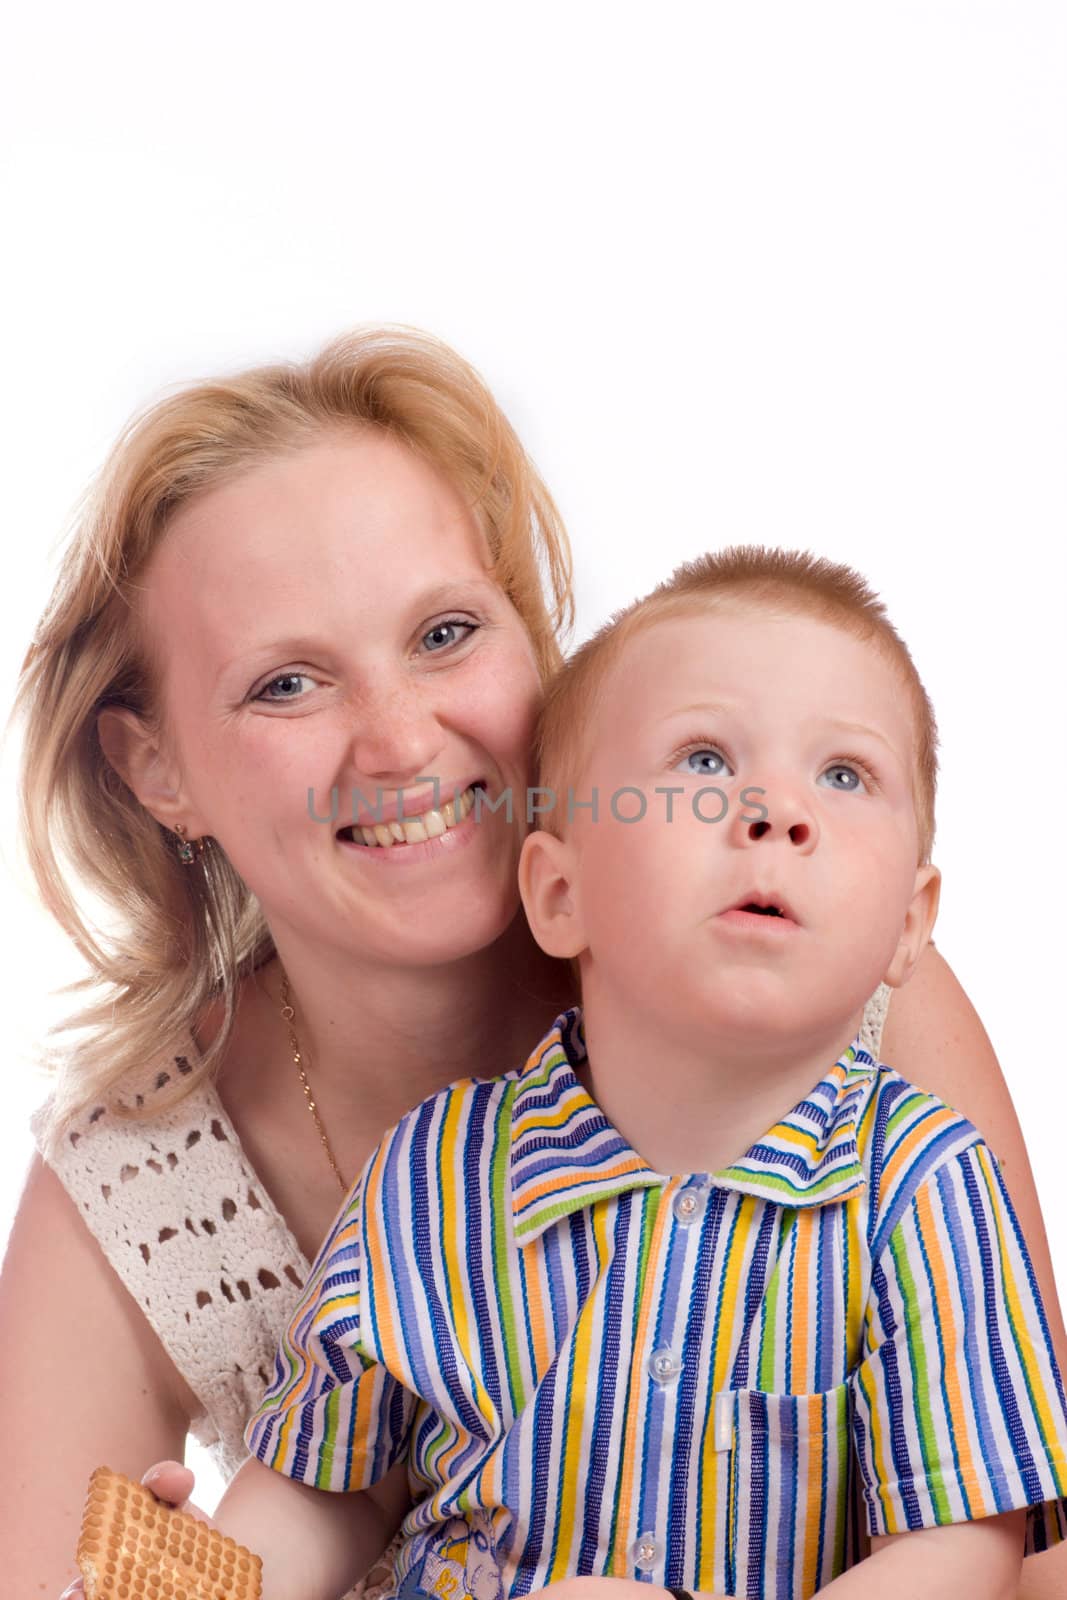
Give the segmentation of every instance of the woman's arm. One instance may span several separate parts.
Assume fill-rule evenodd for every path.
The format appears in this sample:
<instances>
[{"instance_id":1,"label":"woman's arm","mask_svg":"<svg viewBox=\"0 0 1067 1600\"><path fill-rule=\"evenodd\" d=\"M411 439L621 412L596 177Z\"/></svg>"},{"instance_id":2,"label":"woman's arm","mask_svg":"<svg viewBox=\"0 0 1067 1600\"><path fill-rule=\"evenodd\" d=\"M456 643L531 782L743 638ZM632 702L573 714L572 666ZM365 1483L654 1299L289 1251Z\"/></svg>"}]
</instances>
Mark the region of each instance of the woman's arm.
<instances>
[{"instance_id":1,"label":"woman's arm","mask_svg":"<svg viewBox=\"0 0 1067 1600\"><path fill-rule=\"evenodd\" d=\"M183 1456L191 1396L140 1309L114 1273L55 1174L35 1157L12 1231L0 1281L0 1349L3 1353L5 1447L0 1453L0 1504L8 1508L3 1557L5 1590L13 1594L55 1596L75 1574L74 1552L91 1469L103 1463L137 1477L147 1461Z\"/></svg>"},{"instance_id":2,"label":"woman's arm","mask_svg":"<svg viewBox=\"0 0 1067 1600\"><path fill-rule=\"evenodd\" d=\"M1067 1334L1058 1298L1046 1232L1023 1137L1003 1074L978 1015L948 964L933 946L928 946L908 983L894 994L889 1007L881 1054L909 1080L934 1093L972 1120L998 1157L1033 1262L1061 1372L1067 1375ZM1024 1562L1018 1600L1049 1600L1067 1594L1067 1544Z\"/></svg>"}]
</instances>

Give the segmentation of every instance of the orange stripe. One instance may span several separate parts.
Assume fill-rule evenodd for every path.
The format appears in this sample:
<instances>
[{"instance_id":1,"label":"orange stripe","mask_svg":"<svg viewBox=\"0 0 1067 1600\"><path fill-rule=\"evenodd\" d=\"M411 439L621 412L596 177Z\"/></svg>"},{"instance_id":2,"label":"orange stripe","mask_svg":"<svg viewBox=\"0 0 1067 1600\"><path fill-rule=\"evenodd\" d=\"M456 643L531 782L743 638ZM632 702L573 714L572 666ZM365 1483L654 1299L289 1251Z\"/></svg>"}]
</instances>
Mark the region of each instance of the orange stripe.
<instances>
[{"instance_id":1,"label":"orange stripe","mask_svg":"<svg viewBox=\"0 0 1067 1600\"><path fill-rule=\"evenodd\" d=\"M394 1308L385 1292L374 1296L373 1309L381 1351L381 1363L399 1376L406 1371ZM392 1280L386 1255L383 1248L382 1231L375 1227L367 1227L364 1232L368 1242L368 1271L364 1279L365 1286L372 1277L381 1285L386 1285ZM377 1159L366 1176L364 1188L364 1203L368 1217L376 1216L383 1208L379 1197L382 1188L385 1164L384 1159Z\"/></svg>"},{"instance_id":2,"label":"orange stripe","mask_svg":"<svg viewBox=\"0 0 1067 1600\"><path fill-rule=\"evenodd\" d=\"M809 1327L811 1316L811 1276L814 1231L821 1226L821 1209L798 1211L794 1235L795 1245L789 1318L789 1393L809 1394L814 1389ZM822 1477L822 1440L818 1434L809 1436L806 1491L801 1502L798 1492L798 1511L804 1515L804 1530L802 1564L803 1578L800 1587L803 1593L814 1593L818 1576L819 1519L811 1514L812 1502L811 1483L820 1484Z\"/></svg>"},{"instance_id":3,"label":"orange stripe","mask_svg":"<svg viewBox=\"0 0 1067 1600\"><path fill-rule=\"evenodd\" d=\"M534 1381L539 1384L547 1371L552 1359L552 1355L548 1345L544 1287L542 1273L547 1258L536 1240L531 1245L520 1251L520 1260L529 1312L529 1327L533 1345Z\"/></svg>"},{"instance_id":4,"label":"orange stripe","mask_svg":"<svg viewBox=\"0 0 1067 1600\"><path fill-rule=\"evenodd\" d=\"M956 1113L946 1107L937 1113L923 1118L904 1138L884 1167L881 1189L883 1195L887 1195L897 1182L902 1170L909 1165L915 1152L929 1143L945 1125L958 1121Z\"/></svg>"},{"instance_id":5,"label":"orange stripe","mask_svg":"<svg viewBox=\"0 0 1067 1600\"><path fill-rule=\"evenodd\" d=\"M565 1171L554 1180L547 1180L534 1189L525 1185L520 1189L519 1214L523 1214L538 1200L563 1190L572 1188L574 1177L573 1172ZM596 1171L596 1181L597 1185L638 1172L649 1171L648 1165L637 1156L610 1168Z\"/></svg>"},{"instance_id":6,"label":"orange stripe","mask_svg":"<svg viewBox=\"0 0 1067 1600\"><path fill-rule=\"evenodd\" d=\"M954 1357L957 1347L957 1326L952 1296L952 1286L936 1229L934 1214L928 1188L920 1187L915 1198L916 1211L935 1289L936 1303L935 1318L940 1327L945 1356L943 1377L960 1465L971 1498L972 1516L977 1519L993 1514L995 1508L984 1501L979 1488L979 1474L972 1451L967 1410L958 1376L959 1365Z\"/></svg>"}]
</instances>

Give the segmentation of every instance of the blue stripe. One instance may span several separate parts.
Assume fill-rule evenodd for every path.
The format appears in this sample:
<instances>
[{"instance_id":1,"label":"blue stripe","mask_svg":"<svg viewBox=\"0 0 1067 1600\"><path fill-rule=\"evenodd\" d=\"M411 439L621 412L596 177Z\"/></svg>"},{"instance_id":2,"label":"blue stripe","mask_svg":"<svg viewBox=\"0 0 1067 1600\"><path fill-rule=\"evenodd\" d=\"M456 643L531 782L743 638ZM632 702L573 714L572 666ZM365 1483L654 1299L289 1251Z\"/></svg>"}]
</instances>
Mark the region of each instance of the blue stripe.
<instances>
[{"instance_id":1,"label":"blue stripe","mask_svg":"<svg viewBox=\"0 0 1067 1600\"><path fill-rule=\"evenodd\" d=\"M972 1165L965 1162L962 1169L984 1269L983 1285L990 1360L1004 1418L1010 1434L1017 1467L1022 1476L1028 1499L1032 1502L1041 1502L1043 1491L1022 1422L1016 1393L1012 1383L1003 1347L998 1312L996 1288L997 1279L993 1274L993 1248L986 1215L986 1198L981 1189Z\"/></svg>"}]
</instances>

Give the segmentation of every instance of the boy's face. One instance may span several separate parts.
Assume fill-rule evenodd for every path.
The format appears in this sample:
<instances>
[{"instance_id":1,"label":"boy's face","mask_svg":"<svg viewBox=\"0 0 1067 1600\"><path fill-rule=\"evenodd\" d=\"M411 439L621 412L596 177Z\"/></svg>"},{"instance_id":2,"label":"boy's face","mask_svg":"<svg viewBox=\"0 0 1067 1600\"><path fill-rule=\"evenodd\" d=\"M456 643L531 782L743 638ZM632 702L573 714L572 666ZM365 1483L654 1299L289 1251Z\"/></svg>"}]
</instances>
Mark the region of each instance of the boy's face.
<instances>
[{"instance_id":1,"label":"boy's face","mask_svg":"<svg viewBox=\"0 0 1067 1600\"><path fill-rule=\"evenodd\" d=\"M660 1015L671 1032L713 1024L728 1036L773 1038L851 1021L881 980L902 982L921 950L936 908L937 871L918 867L918 837L912 790L914 733L908 696L896 671L877 649L822 621L734 605L653 624L630 643L607 677L575 798L582 802L598 791L599 819L580 809L568 824L565 795L557 800L564 838L548 848L561 873L555 900L532 891L549 880L525 861L522 882L535 933L557 954L579 954L585 991L625 1008ZM755 903L785 914L768 915L742 909Z\"/></svg>"}]
</instances>

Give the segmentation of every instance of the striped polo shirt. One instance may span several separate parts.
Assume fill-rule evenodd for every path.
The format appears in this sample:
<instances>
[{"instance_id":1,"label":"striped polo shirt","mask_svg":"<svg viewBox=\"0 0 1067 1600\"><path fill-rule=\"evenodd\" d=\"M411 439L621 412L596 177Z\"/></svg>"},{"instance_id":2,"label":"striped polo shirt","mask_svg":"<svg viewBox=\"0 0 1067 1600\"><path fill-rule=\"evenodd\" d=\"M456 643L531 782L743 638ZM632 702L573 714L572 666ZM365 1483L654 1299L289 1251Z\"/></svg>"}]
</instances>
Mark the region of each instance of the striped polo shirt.
<instances>
[{"instance_id":1,"label":"striped polo shirt","mask_svg":"<svg viewBox=\"0 0 1067 1600\"><path fill-rule=\"evenodd\" d=\"M867 1533L892 1533L1028 1507L1027 1550L1042 1549L1067 1535L1067 1424L1064 1395L1030 1262L994 1157L968 1121L851 1045L804 1101L727 1170L668 1177L653 1170L610 1125L574 1075L586 1055L579 1011L564 1012L519 1073L454 1084L409 1113L372 1156L325 1241L276 1359L274 1381L245 1435L252 1453L275 1469L325 1490L361 1489L406 1456L414 1499L395 1576L402 1600L503 1600L573 1574L619 1575L728 1595L808 1597L865 1554Z\"/></svg>"}]
</instances>

